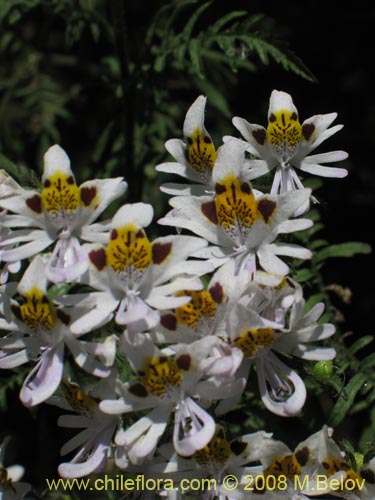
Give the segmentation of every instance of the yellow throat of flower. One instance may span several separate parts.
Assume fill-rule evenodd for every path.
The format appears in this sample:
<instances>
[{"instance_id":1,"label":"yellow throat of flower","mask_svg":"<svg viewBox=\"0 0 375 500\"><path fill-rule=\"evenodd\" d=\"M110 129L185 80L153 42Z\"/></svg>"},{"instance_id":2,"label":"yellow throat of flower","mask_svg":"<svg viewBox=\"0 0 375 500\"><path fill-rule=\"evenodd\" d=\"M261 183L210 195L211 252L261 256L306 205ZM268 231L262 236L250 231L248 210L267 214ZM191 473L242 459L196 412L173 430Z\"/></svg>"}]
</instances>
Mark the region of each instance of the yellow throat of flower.
<instances>
[{"instance_id":1,"label":"yellow throat of flower","mask_svg":"<svg viewBox=\"0 0 375 500\"><path fill-rule=\"evenodd\" d=\"M228 460L231 454L231 449L230 444L225 437L223 430L221 428L217 428L213 437L209 443L205 447L198 451L194 453L194 457L197 463L201 466L205 468L209 468L222 467Z\"/></svg>"},{"instance_id":2,"label":"yellow throat of flower","mask_svg":"<svg viewBox=\"0 0 375 500\"><path fill-rule=\"evenodd\" d=\"M129 268L142 273L148 268L152 261L152 246L150 242L142 229L138 228L132 224L128 224L122 227L111 230L110 240L106 252L107 262L115 272L120 273Z\"/></svg>"},{"instance_id":3,"label":"yellow throat of flower","mask_svg":"<svg viewBox=\"0 0 375 500\"><path fill-rule=\"evenodd\" d=\"M209 179L212 170L217 157L217 153L210 137L199 128L197 128L192 135L187 138L188 142L187 156L190 164L195 171L207 180Z\"/></svg>"},{"instance_id":4,"label":"yellow throat of flower","mask_svg":"<svg viewBox=\"0 0 375 500\"><path fill-rule=\"evenodd\" d=\"M73 176L57 170L55 173L45 180L43 189L41 193L41 201L42 209L54 216L64 215L69 217L69 215L74 214L81 204L80 191Z\"/></svg>"},{"instance_id":5,"label":"yellow throat of flower","mask_svg":"<svg viewBox=\"0 0 375 500\"><path fill-rule=\"evenodd\" d=\"M284 109L277 111L270 114L266 135L268 141L279 154L285 154L290 157L294 152L296 148L302 139L302 128L296 112Z\"/></svg>"},{"instance_id":6,"label":"yellow throat of flower","mask_svg":"<svg viewBox=\"0 0 375 500\"><path fill-rule=\"evenodd\" d=\"M169 389L177 388L181 385L183 378L183 374L176 361L170 359L165 356L161 356L150 359L144 370L139 372L142 384L148 393L160 397L165 397Z\"/></svg>"},{"instance_id":7,"label":"yellow throat of flower","mask_svg":"<svg viewBox=\"0 0 375 500\"><path fill-rule=\"evenodd\" d=\"M33 287L22 296L24 303L19 307L18 314L20 318L31 330L36 331L40 329L51 330L54 326L57 320L56 312L48 298L43 291L36 287Z\"/></svg>"}]
</instances>

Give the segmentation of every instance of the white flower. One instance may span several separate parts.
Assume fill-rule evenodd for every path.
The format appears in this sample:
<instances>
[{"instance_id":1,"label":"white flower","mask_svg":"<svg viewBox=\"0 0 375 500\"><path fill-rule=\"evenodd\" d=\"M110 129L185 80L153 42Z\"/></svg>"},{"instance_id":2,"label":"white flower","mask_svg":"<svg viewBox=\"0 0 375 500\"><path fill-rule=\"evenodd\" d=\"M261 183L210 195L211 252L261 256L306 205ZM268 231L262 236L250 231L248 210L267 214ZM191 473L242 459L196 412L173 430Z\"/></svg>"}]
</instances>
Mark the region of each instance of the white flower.
<instances>
[{"instance_id":1,"label":"white flower","mask_svg":"<svg viewBox=\"0 0 375 500\"><path fill-rule=\"evenodd\" d=\"M314 466L309 468L307 472L310 474L310 483L313 489L317 492L316 482L318 474L322 477L326 476L327 480L324 484L327 484L326 490L320 489L320 494L329 494L347 500L372 500L375 496L375 457L371 459L368 463L363 463L363 456L360 457L359 464L357 458L354 468L346 459L345 454L332 438L333 430L325 425L320 431L312 435L301 445L308 447L310 454L314 461ZM310 491L306 494L312 494Z\"/></svg>"},{"instance_id":2,"label":"white flower","mask_svg":"<svg viewBox=\"0 0 375 500\"><path fill-rule=\"evenodd\" d=\"M66 344L70 350L77 364L89 373L99 377L107 377L110 372L109 366L113 364L115 353L115 341L114 337L109 337L103 342L88 342L80 340L78 335L74 335L69 328L69 323L87 311L79 307L71 308L68 315L65 311L55 306L48 297L44 262L38 255L30 264L17 288L20 298L20 303L12 299L11 308L14 315L11 323L4 318L0 318L0 327L11 333L0 339L0 368L5 369L14 368L30 361L37 363L26 378L20 393L20 399L27 406L32 406L43 402L55 392L61 380L64 363L64 348Z\"/></svg>"},{"instance_id":3,"label":"white flower","mask_svg":"<svg viewBox=\"0 0 375 500\"><path fill-rule=\"evenodd\" d=\"M144 459L153 455L159 440L166 428L171 413L174 412L173 443L177 453L183 456L192 455L195 451L204 447L211 439L215 430L215 421L196 401L208 404L215 400L231 396L238 388L233 376L242 359L242 353L236 349L218 357L219 349L226 349L224 343L213 336L197 341L188 346L182 345L174 347L174 357L169 357L160 350L144 335L129 336L125 331L122 348L134 370L139 376L139 382L127 382L121 386L122 399L103 401L100 405L102 410L111 414L119 414L142 410L151 409L150 413L140 419L117 436L115 444L125 447L132 463L141 463Z\"/></svg>"},{"instance_id":4,"label":"white flower","mask_svg":"<svg viewBox=\"0 0 375 500\"><path fill-rule=\"evenodd\" d=\"M317 322L324 309L323 303L316 305L310 312L303 316L304 302L300 286L288 278L275 287L261 287L254 282L250 284L247 290L230 311L222 328L221 338L226 338L229 343L241 349L244 354L244 359L238 375L247 380L251 364L255 364L262 401L269 410L281 416L297 415L303 407L306 397L306 389L303 381L295 371L291 369L277 357L276 353L296 356L310 360L329 360L335 358L335 349L316 346L314 342L333 336L335 329L332 324L318 324ZM228 405L233 405L237 400L223 402L218 408L219 413L228 411ZM291 307L289 326L284 325L287 310Z\"/></svg>"},{"instance_id":5,"label":"white flower","mask_svg":"<svg viewBox=\"0 0 375 500\"><path fill-rule=\"evenodd\" d=\"M69 158L60 146L54 144L46 153L44 159L44 172L42 178L43 187L41 191L18 188L11 189L12 185L2 190L4 195L0 199L0 206L14 213L5 216L4 221L5 226L16 229L0 242L0 247L5 247L1 255L3 261L14 262L34 256L54 243L52 254L46 265L47 278L55 282L68 282L78 280L88 267L88 259L80 244L80 240L92 242L100 241L106 242L108 238L108 223L93 223L109 204L124 193L127 185L121 178L86 181L78 188L72 172ZM7 250L8 245L16 246Z\"/></svg>"},{"instance_id":6,"label":"white flower","mask_svg":"<svg viewBox=\"0 0 375 500\"><path fill-rule=\"evenodd\" d=\"M72 332L81 333L90 329L92 323L109 321L117 308L115 319L118 324L127 325L128 331L139 332L153 327L160 321L159 311L180 306L189 301L191 297L177 297L173 295L178 291L184 289L202 289L202 283L196 275L202 275L212 270L212 266L205 261L187 260L190 255L204 247L207 243L199 238L184 236L169 236L157 238L151 243L143 230L151 223L153 212L152 206L143 203L122 206L112 219L109 244L105 247L101 245L90 245L87 249L91 265L89 274L84 279L99 292L75 295L59 300L63 303L85 305L90 311L72 324Z\"/></svg>"},{"instance_id":7,"label":"white flower","mask_svg":"<svg viewBox=\"0 0 375 500\"><path fill-rule=\"evenodd\" d=\"M5 449L10 439L9 437L6 437L0 445L0 500L21 500L27 492L31 489L31 485L19 481L22 477L24 473L24 469L21 465L16 465L5 467L4 460Z\"/></svg>"},{"instance_id":8,"label":"white flower","mask_svg":"<svg viewBox=\"0 0 375 500\"><path fill-rule=\"evenodd\" d=\"M206 194L213 190L212 175L212 171L217 155L212 139L204 126L204 116L206 101L206 97L200 95L191 106L187 112L183 127L183 133L187 141L187 145L179 139L171 139L166 142L165 146L167 150L178 162L166 162L155 167L157 171L179 175L193 182L195 184L179 184L171 183L160 186L161 191L174 195L194 195L198 196Z\"/></svg>"},{"instance_id":9,"label":"white flower","mask_svg":"<svg viewBox=\"0 0 375 500\"><path fill-rule=\"evenodd\" d=\"M97 399L101 399L114 397L114 391L117 374L114 370L109 377L103 380L91 391L87 393L76 384L71 383L63 379L61 385L64 398L55 396L49 399L48 403L61 407L65 410L74 411L77 415L64 415L59 417L58 426L69 428L80 428L84 429L67 442L61 449L61 455L66 455L78 447L79 450L71 461L60 464L58 470L60 475L65 478L83 477L89 474L103 472L111 449L111 444L113 436L120 422L119 418L104 413L100 410Z\"/></svg>"},{"instance_id":10,"label":"white flower","mask_svg":"<svg viewBox=\"0 0 375 500\"><path fill-rule=\"evenodd\" d=\"M242 175L242 168L244 160L244 145L236 141L230 141L221 147L212 175L216 194L214 201L211 197L198 197L182 196L171 198L170 203L173 209L158 223L188 229L215 245L194 254L200 257L208 258L213 265L218 266L222 265L232 258L236 260L236 270L245 269L252 275L257 268L256 257L260 265L265 271L275 274L286 275L289 268L277 255L283 255L305 259L312 257L310 251L297 245L277 242L273 243L279 234L292 232L308 228L312 225L312 221L306 219L288 220L298 208L308 200L311 191L306 189L277 196L263 195L257 199L254 195L251 185Z\"/></svg>"},{"instance_id":11,"label":"white flower","mask_svg":"<svg viewBox=\"0 0 375 500\"><path fill-rule=\"evenodd\" d=\"M342 124L328 128L337 116L337 113L313 116L305 120L301 125L298 119L298 113L290 95L282 91L272 90L268 114L268 129L256 124L251 124L244 119L236 116L233 120L233 124L241 133L247 142L249 152L258 159L249 161L248 180L255 179L276 168L276 172L271 190L271 194L283 193L304 187L294 169L325 177L345 177L347 173L346 169L327 167L319 163L328 163L345 160L348 155L343 151L335 151L321 154L309 155L324 141L343 128ZM297 212L302 213L307 208L307 204ZM234 139L226 136L225 140Z\"/></svg>"}]
</instances>

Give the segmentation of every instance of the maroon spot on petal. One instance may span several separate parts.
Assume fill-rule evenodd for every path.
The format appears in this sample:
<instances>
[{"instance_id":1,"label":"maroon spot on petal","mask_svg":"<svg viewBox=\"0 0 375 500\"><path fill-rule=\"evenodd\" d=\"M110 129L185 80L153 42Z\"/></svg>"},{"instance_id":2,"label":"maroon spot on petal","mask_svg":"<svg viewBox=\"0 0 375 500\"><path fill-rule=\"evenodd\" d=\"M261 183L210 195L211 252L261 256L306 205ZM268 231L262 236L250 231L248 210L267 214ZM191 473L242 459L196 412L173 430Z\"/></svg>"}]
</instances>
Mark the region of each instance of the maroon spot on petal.
<instances>
[{"instance_id":1,"label":"maroon spot on petal","mask_svg":"<svg viewBox=\"0 0 375 500\"><path fill-rule=\"evenodd\" d=\"M11 304L11 309L13 313L17 319L22 320L22 316L20 307L17 305L13 304L12 306Z\"/></svg>"},{"instance_id":2,"label":"maroon spot on petal","mask_svg":"<svg viewBox=\"0 0 375 500\"><path fill-rule=\"evenodd\" d=\"M290 118L291 120L295 120L294 121L298 119L297 113L295 112L293 112Z\"/></svg>"},{"instance_id":3,"label":"maroon spot on petal","mask_svg":"<svg viewBox=\"0 0 375 500\"><path fill-rule=\"evenodd\" d=\"M45 295L43 295L41 301L43 304L49 304L49 300L47 296Z\"/></svg>"},{"instance_id":4,"label":"maroon spot on petal","mask_svg":"<svg viewBox=\"0 0 375 500\"><path fill-rule=\"evenodd\" d=\"M113 240L117 239L118 235L118 233L116 229L113 229L110 234L110 239Z\"/></svg>"},{"instance_id":5,"label":"maroon spot on petal","mask_svg":"<svg viewBox=\"0 0 375 500\"><path fill-rule=\"evenodd\" d=\"M170 242L168 243L156 243L152 246L152 250L153 262L156 264L160 264L168 257L171 252L172 247L172 243Z\"/></svg>"},{"instance_id":6,"label":"maroon spot on petal","mask_svg":"<svg viewBox=\"0 0 375 500\"><path fill-rule=\"evenodd\" d=\"M264 145L266 137L266 131L263 129L257 129L252 132L252 134L254 138L260 145Z\"/></svg>"},{"instance_id":7,"label":"maroon spot on petal","mask_svg":"<svg viewBox=\"0 0 375 500\"><path fill-rule=\"evenodd\" d=\"M276 203L272 200L267 199L263 199L258 202L258 209L265 221L267 223L269 219L273 213L276 207Z\"/></svg>"},{"instance_id":8,"label":"maroon spot on petal","mask_svg":"<svg viewBox=\"0 0 375 500\"><path fill-rule=\"evenodd\" d=\"M67 178L67 182L69 185L73 185L75 182L74 178L72 175Z\"/></svg>"},{"instance_id":9,"label":"maroon spot on petal","mask_svg":"<svg viewBox=\"0 0 375 500\"><path fill-rule=\"evenodd\" d=\"M212 223L216 225L218 224L218 218L217 218L215 202L211 201L212 202L207 202L202 204L201 209L202 212L208 220Z\"/></svg>"},{"instance_id":10,"label":"maroon spot on petal","mask_svg":"<svg viewBox=\"0 0 375 500\"><path fill-rule=\"evenodd\" d=\"M310 123L306 124L305 123L302 127L302 133L305 139L308 140L309 140L315 129L315 128L314 124Z\"/></svg>"},{"instance_id":11,"label":"maroon spot on petal","mask_svg":"<svg viewBox=\"0 0 375 500\"><path fill-rule=\"evenodd\" d=\"M193 142L192 138L188 137L187 140L188 144L191 145L193 144Z\"/></svg>"},{"instance_id":12,"label":"maroon spot on petal","mask_svg":"<svg viewBox=\"0 0 375 500\"><path fill-rule=\"evenodd\" d=\"M167 356L163 356L163 355L159 357L159 361L160 363L164 363L168 361L168 357Z\"/></svg>"},{"instance_id":13,"label":"maroon spot on petal","mask_svg":"<svg viewBox=\"0 0 375 500\"><path fill-rule=\"evenodd\" d=\"M99 249L97 250L92 250L89 254L89 258L92 263L97 269L98 271L102 271L105 267L107 263L106 260L106 254L104 249Z\"/></svg>"},{"instance_id":14,"label":"maroon spot on petal","mask_svg":"<svg viewBox=\"0 0 375 500\"><path fill-rule=\"evenodd\" d=\"M224 295L223 288L220 283L217 282L216 284L209 289L209 292L212 298L215 302L219 304L223 302Z\"/></svg>"},{"instance_id":15,"label":"maroon spot on petal","mask_svg":"<svg viewBox=\"0 0 375 500\"><path fill-rule=\"evenodd\" d=\"M97 193L97 190L95 186L91 186L93 187L85 187L80 189L80 192L81 200L85 206L89 206L95 197Z\"/></svg>"},{"instance_id":16,"label":"maroon spot on petal","mask_svg":"<svg viewBox=\"0 0 375 500\"><path fill-rule=\"evenodd\" d=\"M161 317L160 322L162 326L169 330L174 331L177 329L177 320L174 314L166 314L162 316Z\"/></svg>"},{"instance_id":17,"label":"maroon spot on petal","mask_svg":"<svg viewBox=\"0 0 375 500\"><path fill-rule=\"evenodd\" d=\"M145 235L144 231L140 229L136 234L136 238L144 238L145 236Z\"/></svg>"},{"instance_id":18,"label":"maroon spot on petal","mask_svg":"<svg viewBox=\"0 0 375 500\"><path fill-rule=\"evenodd\" d=\"M365 469L360 472L360 476L367 482L370 484L374 484L375 482L375 476L374 472L369 469Z\"/></svg>"},{"instance_id":19,"label":"maroon spot on petal","mask_svg":"<svg viewBox=\"0 0 375 500\"><path fill-rule=\"evenodd\" d=\"M327 470L331 467L330 466L327 462L322 462L322 466Z\"/></svg>"},{"instance_id":20,"label":"maroon spot on petal","mask_svg":"<svg viewBox=\"0 0 375 500\"><path fill-rule=\"evenodd\" d=\"M240 187L242 192L246 193L247 194L251 194L251 187L250 183L246 182L243 182Z\"/></svg>"},{"instance_id":21,"label":"maroon spot on petal","mask_svg":"<svg viewBox=\"0 0 375 500\"><path fill-rule=\"evenodd\" d=\"M276 117L272 112L269 117L269 122L273 122L276 121Z\"/></svg>"},{"instance_id":22,"label":"maroon spot on petal","mask_svg":"<svg viewBox=\"0 0 375 500\"><path fill-rule=\"evenodd\" d=\"M233 441L230 445L231 451L237 456L238 456L246 449L247 445L247 443L241 441L235 440L237 441Z\"/></svg>"},{"instance_id":23,"label":"maroon spot on petal","mask_svg":"<svg viewBox=\"0 0 375 500\"><path fill-rule=\"evenodd\" d=\"M209 136L205 136L204 138L204 142L207 144L211 144L212 141L210 137Z\"/></svg>"},{"instance_id":24,"label":"maroon spot on petal","mask_svg":"<svg viewBox=\"0 0 375 500\"><path fill-rule=\"evenodd\" d=\"M45 189L46 188L47 188L51 186L51 183L49 179L46 179L43 185Z\"/></svg>"},{"instance_id":25,"label":"maroon spot on petal","mask_svg":"<svg viewBox=\"0 0 375 500\"><path fill-rule=\"evenodd\" d=\"M295 456L299 464L302 466L306 465L307 462L309 457L309 450L307 446L305 446L300 450L295 453Z\"/></svg>"},{"instance_id":26,"label":"maroon spot on petal","mask_svg":"<svg viewBox=\"0 0 375 500\"><path fill-rule=\"evenodd\" d=\"M225 186L222 185L218 183L216 183L215 186L215 190L216 194L220 195L221 194L225 192L226 190Z\"/></svg>"},{"instance_id":27,"label":"maroon spot on petal","mask_svg":"<svg viewBox=\"0 0 375 500\"><path fill-rule=\"evenodd\" d=\"M28 207L29 208L36 213L40 214L42 211L42 205L40 196L36 194L30 198L26 199L26 204Z\"/></svg>"},{"instance_id":28,"label":"maroon spot on petal","mask_svg":"<svg viewBox=\"0 0 375 500\"><path fill-rule=\"evenodd\" d=\"M186 371L189 370L189 369L191 365L191 356L188 354L183 354L177 358L176 361L177 364L179 368Z\"/></svg>"},{"instance_id":29,"label":"maroon spot on petal","mask_svg":"<svg viewBox=\"0 0 375 500\"><path fill-rule=\"evenodd\" d=\"M147 397L148 394L147 391L144 386L140 383L136 383L131 386L128 389L130 393L138 397L143 397L141 398Z\"/></svg>"},{"instance_id":30,"label":"maroon spot on petal","mask_svg":"<svg viewBox=\"0 0 375 500\"><path fill-rule=\"evenodd\" d=\"M70 321L70 316L63 311L61 310L57 310L56 315L57 313L57 316L63 324L68 325Z\"/></svg>"}]
</instances>

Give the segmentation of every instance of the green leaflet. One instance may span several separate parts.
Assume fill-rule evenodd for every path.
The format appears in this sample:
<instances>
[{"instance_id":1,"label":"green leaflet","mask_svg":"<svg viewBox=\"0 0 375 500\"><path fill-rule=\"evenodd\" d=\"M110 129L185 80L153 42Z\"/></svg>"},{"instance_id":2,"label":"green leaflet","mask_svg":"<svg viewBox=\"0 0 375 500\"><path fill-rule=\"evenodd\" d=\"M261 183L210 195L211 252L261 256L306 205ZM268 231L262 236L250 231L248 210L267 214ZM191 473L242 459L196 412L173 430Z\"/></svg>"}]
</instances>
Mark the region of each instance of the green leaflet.
<instances>
[{"instance_id":1,"label":"green leaflet","mask_svg":"<svg viewBox=\"0 0 375 500\"><path fill-rule=\"evenodd\" d=\"M336 244L326 247L318 252L313 256L313 259L316 264L322 262L328 258L337 257L351 257L357 254L367 254L371 253L371 249L370 245L360 242L343 242L345 243Z\"/></svg>"}]
</instances>

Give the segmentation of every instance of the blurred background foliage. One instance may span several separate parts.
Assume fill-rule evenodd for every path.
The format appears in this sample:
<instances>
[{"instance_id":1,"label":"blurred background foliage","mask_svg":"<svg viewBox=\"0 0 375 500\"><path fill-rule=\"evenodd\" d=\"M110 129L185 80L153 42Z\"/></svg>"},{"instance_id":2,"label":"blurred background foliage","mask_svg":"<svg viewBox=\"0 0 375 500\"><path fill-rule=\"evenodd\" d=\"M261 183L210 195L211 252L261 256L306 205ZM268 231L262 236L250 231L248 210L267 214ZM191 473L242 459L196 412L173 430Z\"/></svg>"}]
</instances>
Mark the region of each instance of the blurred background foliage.
<instances>
[{"instance_id":1,"label":"blurred background foliage","mask_svg":"<svg viewBox=\"0 0 375 500\"><path fill-rule=\"evenodd\" d=\"M373 442L375 431L375 362L372 317L375 291L370 278L371 256L366 255L370 247L357 242L374 243L373 217L375 178L370 148L373 139L375 110L369 58L374 22L374 7L319 1L305 3L294 0L288 2L237 0L186 1L174 0L0 0L0 164L25 185L36 185L42 169L43 154L50 145L58 142L67 152L79 183L91 177L124 176L129 184L126 200L152 202L157 218L167 210L167 196L160 193L159 186L168 176L155 173L155 165L167 159L163 143L169 138L182 136L182 123L188 107L200 93L207 95L206 125L218 147L224 134L236 134L230 120L234 114L265 126L269 95L274 88L291 93L302 120L312 115L337 111L345 129L327 141L327 150L344 149L351 155L341 166L350 170L345 180L309 180L320 202L309 214L316 222L314 228L301 234L299 239L316 252L311 264L293 266L294 275L303 285L310 304L323 299L328 306L324 321L335 321L339 328L334 342L339 354L332 367L299 366L311 391L302 418L285 420L266 414L259 405L256 388L249 387L248 397L242 406L226 418L231 431L247 431L264 426L292 446L326 422L337 427L337 436L351 440L354 447L364 449ZM23 408L18 399L19 385L25 375L18 373L0 373L0 435L13 434L14 459L27 465L27 479L42 487L45 476L54 477L59 459L58 450L66 439L66 432L56 427L59 410L43 405L30 411ZM151 230L157 235L163 230L155 225Z\"/></svg>"}]
</instances>

